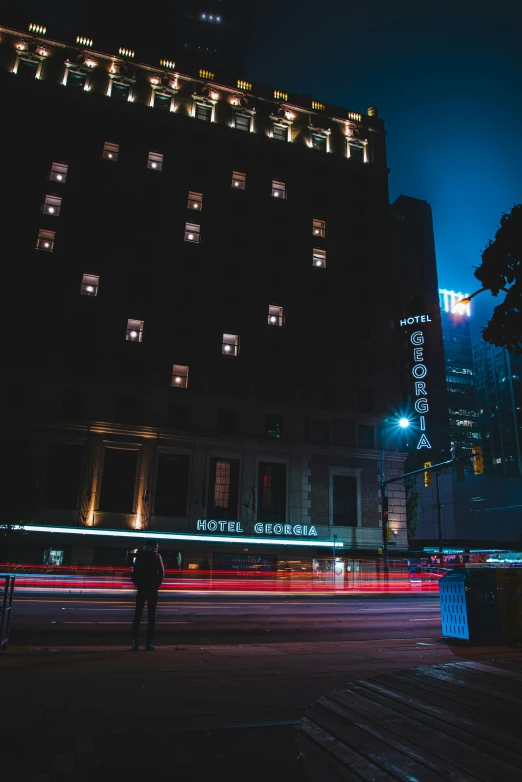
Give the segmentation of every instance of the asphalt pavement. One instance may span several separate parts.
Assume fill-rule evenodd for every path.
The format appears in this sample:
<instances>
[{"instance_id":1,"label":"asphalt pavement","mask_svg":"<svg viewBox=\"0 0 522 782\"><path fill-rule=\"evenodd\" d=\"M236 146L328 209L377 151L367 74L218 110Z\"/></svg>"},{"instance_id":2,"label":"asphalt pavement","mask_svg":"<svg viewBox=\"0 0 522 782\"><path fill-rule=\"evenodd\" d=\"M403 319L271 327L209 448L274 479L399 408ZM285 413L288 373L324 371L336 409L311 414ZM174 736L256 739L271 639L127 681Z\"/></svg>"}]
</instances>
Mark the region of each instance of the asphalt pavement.
<instances>
[{"instance_id":1,"label":"asphalt pavement","mask_svg":"<svg viewBox=\"0 0 522 782\"><path fill-rule=\"evenodd\" d=\"M389 639L413 639L420 635L431 636L440 633L439 601L438 596L357 598L283 599L167 598L161 599L158 605L155 643L159 646L179 643L198 644L213 644L320 641L325 642ZM11 632L11 643L23 645L62 645L73 646L92 645L109 646L129 644L134 604L131 599L112 596L107 598L25 597L15 599ZM146 609L142 620L145 627Z\"/></svg>"},{"instance_id":2,"label":"asphalt pavement","mask_svg":"<svg viewBox=\"0 0 522 782\"><path fill-rule=\"evenodd\" d=\"M519 648L454 646L442 640L437 598L412 598L277 600L171 600L160 605L156 652L129 652L132 601L108 599L23 598L15 600L9 649L0 654L0 685L2 746L1 771L7 782L107 782L160 778L215 779L284 782L301 782L304 778L295 729L310 704L324 694L355 679L387 671L459 660L521 659Z\"/></svg>"}]
</instances>

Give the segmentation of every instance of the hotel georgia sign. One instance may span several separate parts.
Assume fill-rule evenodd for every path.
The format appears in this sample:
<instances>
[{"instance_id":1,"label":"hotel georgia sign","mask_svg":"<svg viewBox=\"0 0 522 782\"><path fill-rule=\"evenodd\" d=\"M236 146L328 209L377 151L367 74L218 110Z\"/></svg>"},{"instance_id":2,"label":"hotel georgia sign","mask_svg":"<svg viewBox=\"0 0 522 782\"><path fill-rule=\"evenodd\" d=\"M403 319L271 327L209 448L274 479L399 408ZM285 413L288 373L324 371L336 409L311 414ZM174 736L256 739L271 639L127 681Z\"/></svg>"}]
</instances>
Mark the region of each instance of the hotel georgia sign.
<instances>
[{"instance_id":1,"label":"hotel georgia sign","mask_svg":"<svg viewBox=\"0 0 522 782\"><path fill-rule=\"evenodd\" d=\"M430 449L432 447L427 435L427 419L429 411L428 390L428 383L426 379L428 372L428 362L425 353L425 333L426 325L432 322L431 317L427 314L400 319L399 323L400 327L414 327L421 325L421 329L415 328L409 335L409 340L411 344L413 362L411 370L415 401L414 406L415 412L419 414L420 436L417 446L418 450L425 448Z\"/></svg>"},{"instance_id":2,"label":"hotel georgia sign","mask_svg":"<svg viewBox=\"0 0 522 782\"><path fill-rule=\"evenodd\" d=\"M264 523L258 522L253 524L253 530L256 535L269 535L280 536L282 535L296 537L317 537L317 531L315 526L309 525L274 523ZM197 531L206 532L218 532L227 533L244 534L245 532L240 521L229 521L198 519L196 527Z\"/></svg>"}]
</instances>

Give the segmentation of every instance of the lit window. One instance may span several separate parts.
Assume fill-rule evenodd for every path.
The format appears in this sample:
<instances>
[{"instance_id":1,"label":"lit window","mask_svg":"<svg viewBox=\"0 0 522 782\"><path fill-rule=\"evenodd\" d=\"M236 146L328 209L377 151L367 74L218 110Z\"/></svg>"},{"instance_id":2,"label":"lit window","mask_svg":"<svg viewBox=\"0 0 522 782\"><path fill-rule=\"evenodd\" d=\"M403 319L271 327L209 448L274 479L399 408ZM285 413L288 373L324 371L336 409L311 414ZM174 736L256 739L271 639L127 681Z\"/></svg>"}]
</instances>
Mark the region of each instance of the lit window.
<instances>
[{"instance_id":1,"label":"lit window","mask_svg":"<svg viewBox=\"0 0 522 782\"><path fill-rule=\"evenodd\" d=\"M229 356L237 356L239 351L239 336L237 335L223 333L222 350L222 354Z\"/></svg>"},{"instance_id":2,"label":"lit window","mask_svg":"<svg viewBox=\"0 0 522 782\"><path fill-rule=\"evenodd\" d=\"M324 152L326 151L326 136L322 134L318 133L311 133L311 145L313 149Z\"/></svg>"},{"instance_id":3,"label":"lit window","mask_svg":"<svg viewBox=\"0 0 522 782\"><path fill-rule=\"evenodd\" d=\"M318 237L325 238L326 236L326 221L313 218L313 235Z\"/></svg>"},{"instance_id":4,"label":"lit window","mask_svg":"<svg viewBox=\"0 0 522 782\"><path fill-rule=\"evenodd\" d=\"M269 305L268 312L268 325L273 326L283 326L284 314L283 307L275 305Z\"/></svg>"},{"instance_id":5,"label":"lit window","mask_svg":"<svg viewBox=\"0 0 522 782\"><path fill-rule=\"evenodd\" d=\"M251 125L251 116L248 114L243 114L236 111L235 118L235 125L234 123L235 128L246 131L250 131Z\"/></svg>"},{"instance_id":6,"label":"lit window","mask_svg":"<svg viewBox=\"0 0 522 782\"><path fill-rule=\"evenodd\" d=\"M173 97L169 94L164 94L154 91L153 102L153 107L168 112L173 110Z\"/></svg>"},{"instance_id":7,"label":"lit window","mask_svg":"<svg viewBox=\"0 0 522 782\"><path fill-rule=\"evenodd\" d=\"M203 197L202 193L194 192L189 190L187 208L194 210L201 211L202 207L202 201Z\"/></svg>"},{"instance_id":8,"label":"lit window","mask_svg":"<svg viewBox=\"0 0 522 782\"><path fill-rule=\"evenodd\" d=\"M67 177L68 169L68 164L63 163L53 162L49 174L49 180L56 181L61 183L65 183Z\"/></svg>"},{"instance_id":9,"label":"lit window","mask_svg":"<svg viewBox=\"0 0 522 782\"><path fill-rule=\"evenodd\" d=\"M217 461L215 467L214 500L214 507L228 508L229 504L230 490L230 470L231 464L227 461Z\"/></svg>"},{"instance_id":10,"label":"lit window","mask_svg":"<svg viewBox=\"0 0 522 782\"><path fill-rule=\"evenodd\" d=\"M352 142L348 142L347 147L347 156L352 160L360 162L365 162L365 150L363 145L354 143Z\"/></svg>"},{"instance_id":11,"label":"lit window","mask_svg":"<svg viewBox=\"0 0 522 782\"><path fill-rule=\"evenodd\" d=\"M57 217L60 213L62 199L58 196L50 195L49 194L45 196L42 208L43 213Z\"/></svg>"},{"instance_id":12,"label":"lit window","mask_svg":"<svg viewBox=\"0 0 522 782\"><path fill-rule=\"evenodd\" d=\"M172 387L179 388L188 388L188 381L189 367L187 366L174 364L172 370L172 379L171 383Z\"/></svg>"},{"instance_id":13,"label":"lit window","mask_svg":"<svg viewBox=\"0 0 522 782\"><path fill-rule=\"evenodd\" d=\"M185 229L185 241L189 242L198 243L200 242L200 225L187 222Z\"/></svg>"},{"instance_id":14,"label":"lit window","mask_svg":"<svg viewBox=\"0 0 522 782\"><path fill-rule=\"evenodd\" d=\"M313 265L317 267L326 268L326 251L318 248L313 248Z\"/></svg>"},{"instance_id":15,"label":"lit window","mask_svg":"<svg viewBox=\"0 0 522 782\"><path fill-rule=\"evenodd\" d=\"M233 171L232 182L232 187L239 189L246 190L246 174L237 171Z\"/></svg>"},{"instance_id":16,"label":"lit window","mask_svg":"<svg viewBox=\"0 0 522 782\"><path fill-rule=\"evenodd\" d=\"M89 296L97 296L99 284L99 276L91 274L83 274L81 286L80 291L81 294Z\"/></svg>"},{"instance_id":17,"label":"lit window","mask_svg":"<svg viewBox=\"0 0 522 782\"><path fill-rule=\"evenodd\" d=\"M274 180L272 182L272 196L281 200L286 199L286 183Z\"/></svg>"},{"instance_id":18,"label":"lit window","mask_svg":"<svg viewBox=\"0 0 522 782\"><path fill-rule=\"evenodd\" d=\"M212 106L200 103L196 103L195 116L198 119L209 122L211 121L212 111Z\"/></svg>"},{"instance_id":19,"label":"lit window","mask_svg":"<svg viewBox=\"0 0 522 782\"><path fill-rule=\"evenodd\" d=\"M37 242L36 245L36 249L47 251L53 251L55 238L55 232L47 230L41 229L38 232Z\"/></svg>"},{"instance_id":20,"label":"lit window","mask_svg":"<svg viewBox=\"0 0 522 782\"><path fill-rule=\"evenodd\" d=\"M274 122L272 126L272 137L277 140L288 141L289 135L289 126L282 124L276 123Z\"/></svg>"},{"instance_id":21,"label":"lit window","mask_svg":"<svg viewBox=\"0 0 522 782\"><path fill-rule=\"evenodd\" d=\"M107 159L116 162L118 158L119 148L119 144L109 142L105 142L103 150L103 159Z\"/></svg>"},{"instance_id":22,"label":"lit window","mask_svg":"<svg viewBox=\"0 0 522 782\"><path fill-rule=\"evenodd\" d=\"M129 341L140 342L142 341L144 322L139 320L132 319L128 319L126 333L126 340Z\"/></svg>"},{"instance_id":23,"label":"lit window","mask_svg":"<svg viewBox=\"0 0 522 782\"><path fill-rule=\"evenodd\" d=\"M71 87L75 87L81 89L85 89L87 78L87 74L80 71L75 71L69 68L67 76L67 86Z\"/></svg>"},{"instance_id":24,"label":"lit window","mask_svg":"<svg viewBox=\"0 0 522 782\"><path fill-rule=\"evenodd\" d=\"M163 161L163 154L158 152L149 151L147 166L147 168L152 169L158 171L162 171Z\"/></svg>"},{"instance_id":25,"label":"lit window","mask_svg":"<svg viewBox=\"0 0 522 782\"><path fill-rule=\"evenodd\" d=\"M118 82L113 80L112 84L111 93L111 97L123 101L127 101L131 98L130 89L130 85L126 83L122 82Z\"/></svg>"}]
</instances>

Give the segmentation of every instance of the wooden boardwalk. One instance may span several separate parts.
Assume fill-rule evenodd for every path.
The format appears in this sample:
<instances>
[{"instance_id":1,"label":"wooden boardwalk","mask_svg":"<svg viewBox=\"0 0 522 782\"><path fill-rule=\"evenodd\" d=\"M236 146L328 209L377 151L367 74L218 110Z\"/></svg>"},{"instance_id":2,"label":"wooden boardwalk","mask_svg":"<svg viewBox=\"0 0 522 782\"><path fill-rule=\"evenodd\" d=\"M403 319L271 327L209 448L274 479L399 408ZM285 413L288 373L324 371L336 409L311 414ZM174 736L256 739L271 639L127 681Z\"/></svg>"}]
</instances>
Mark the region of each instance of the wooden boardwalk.
<instances>
[{"instance_id":1,"label":"wooden boardwalk","mask_svg":"<svg viewBox=\"0 0 522 782\"><path fill-rule=\"evenodd\" d=\"M306 779L319 782L340 781L389 782L396 779L405 782L433 782L438 779L456 782L522 782L522 660L487 662L462 662L416 667L408 670L359 679L318 699L307 711L301 722L298 737Z\"/></svg>"}]
</instances>

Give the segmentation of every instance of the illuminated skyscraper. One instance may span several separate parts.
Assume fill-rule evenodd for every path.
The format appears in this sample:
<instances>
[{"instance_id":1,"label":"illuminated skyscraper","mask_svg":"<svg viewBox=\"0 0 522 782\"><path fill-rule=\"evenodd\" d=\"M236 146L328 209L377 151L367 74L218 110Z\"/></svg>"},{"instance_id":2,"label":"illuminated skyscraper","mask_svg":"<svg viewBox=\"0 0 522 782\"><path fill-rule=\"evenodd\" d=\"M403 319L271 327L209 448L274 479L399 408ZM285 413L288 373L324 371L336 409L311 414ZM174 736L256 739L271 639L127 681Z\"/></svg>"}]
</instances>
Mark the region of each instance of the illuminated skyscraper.
<instances>
[{"instance_id":1,"label":"illuminated skyscraper","mask_svg":"<svg viewBox=\"0 0 522 782\"><path fill-rule=\"evenodd\" d=\"M510 355L506 349L496 347L482 340L473 346L473 354L476 376L479 422L483 444L484 460L494 473L505 475L522 475L522 466L520 436L522 421L522 390L520 380L522 373L522 357Z\"/></svg>"},{"instance_id":2,"label":"illuminated skyscraper","mask_svg":"<svg viewBox=\"0 0 522 782\"><path fill-rule=\"evenodd\" d=\"M472 447L477 444L480 439L477 398L470 327L470 305L461 313L451 311L456 302L463 298L465 294L443 289L439 290L446 376L446 385L448 401L449 439L456 445L457 455L461 456L471 452Z\"/></svg>"}]
</instances>

